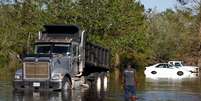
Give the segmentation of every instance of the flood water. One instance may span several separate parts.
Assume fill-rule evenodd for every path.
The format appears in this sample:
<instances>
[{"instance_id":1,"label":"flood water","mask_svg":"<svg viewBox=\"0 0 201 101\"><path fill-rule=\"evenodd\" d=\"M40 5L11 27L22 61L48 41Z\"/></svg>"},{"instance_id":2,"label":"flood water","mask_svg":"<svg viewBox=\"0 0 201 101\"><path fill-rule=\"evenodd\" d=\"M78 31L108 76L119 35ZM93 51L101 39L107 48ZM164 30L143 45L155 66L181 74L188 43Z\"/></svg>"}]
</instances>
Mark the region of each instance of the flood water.
<instances>
[{"instance_id":1,"label":"flood water","mask_svg":"<svg viewBox=\"0 0 201 101\"><path fill-rule=\"evenodd\" d=\"M90 88L86 88L71 90L66 92L56 91L14 91L12 87L12 83L9 81L0 81L0 101L124 101L123 94L123 89L120 77L118 73L110 73L110 75L100 77L102 78L96 78L96 82L93 82L90 86ZM139 81L138 82L137 92L138 100L136 101L201 101L201 79L199 78L191 78L187 79L143 79Z\"/></svg>"}]
</instances>

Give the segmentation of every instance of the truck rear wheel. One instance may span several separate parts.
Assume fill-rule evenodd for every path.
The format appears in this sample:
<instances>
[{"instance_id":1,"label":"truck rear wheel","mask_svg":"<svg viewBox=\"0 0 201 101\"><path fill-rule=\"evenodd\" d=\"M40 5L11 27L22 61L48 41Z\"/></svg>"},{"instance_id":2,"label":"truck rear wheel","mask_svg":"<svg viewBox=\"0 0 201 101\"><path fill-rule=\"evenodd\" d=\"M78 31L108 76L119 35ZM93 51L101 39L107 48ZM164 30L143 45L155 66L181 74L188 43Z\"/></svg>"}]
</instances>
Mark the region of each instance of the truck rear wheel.
<instances>
[{"instance_id":1,"label":"truck rear wheel","mask_svg":"<svg viewBox=\"0 0 201 101\"><path fill-rule=\"evenodd\" d=\"M62 85L62 90L66 90L71 89L72 84L71 83L69 78L67 76L64 80L63 87Z\"/></svg>"}]
</instances>

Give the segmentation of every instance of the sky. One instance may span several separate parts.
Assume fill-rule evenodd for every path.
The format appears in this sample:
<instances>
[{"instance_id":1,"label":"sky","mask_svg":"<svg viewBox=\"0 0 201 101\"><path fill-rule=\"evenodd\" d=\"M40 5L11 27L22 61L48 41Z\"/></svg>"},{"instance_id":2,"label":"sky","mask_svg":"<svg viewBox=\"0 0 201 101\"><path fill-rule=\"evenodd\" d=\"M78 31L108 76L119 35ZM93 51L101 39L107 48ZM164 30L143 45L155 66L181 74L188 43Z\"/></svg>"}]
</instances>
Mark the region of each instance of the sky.
<instances>
[{"instance_id":1,"label":"sky","mask_svg":"<svg viewBox=\"0 0 201 101\"><path fill-rule=\"evenodd\" d=\"M170 8L174 9L174 7L175 7L177 3L176 0L140 0L140 1L143 5L144 3L145 9L152 8L154 9L155 7L159 12L164 11L168 8Z\"/></svg>"}]
</instances>

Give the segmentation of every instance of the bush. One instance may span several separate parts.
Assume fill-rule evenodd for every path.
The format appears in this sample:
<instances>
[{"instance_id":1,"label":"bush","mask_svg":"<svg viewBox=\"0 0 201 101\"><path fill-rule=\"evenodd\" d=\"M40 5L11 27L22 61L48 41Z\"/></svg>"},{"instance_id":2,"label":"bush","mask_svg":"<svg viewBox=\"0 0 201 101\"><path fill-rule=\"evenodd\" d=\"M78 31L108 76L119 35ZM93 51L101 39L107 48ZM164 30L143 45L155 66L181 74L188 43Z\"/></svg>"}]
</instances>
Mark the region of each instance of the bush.
<instances>
[{"instance_id":1,"label":"bush","mask_svg":"<svg viewBox=\"0 0 201 101\"><path fill-rule=\"evenodd\" d=\"M8 63L8 58L4 57L6 56L0 55L0 68L4 68Z\"/></svg>"}]
</instances>

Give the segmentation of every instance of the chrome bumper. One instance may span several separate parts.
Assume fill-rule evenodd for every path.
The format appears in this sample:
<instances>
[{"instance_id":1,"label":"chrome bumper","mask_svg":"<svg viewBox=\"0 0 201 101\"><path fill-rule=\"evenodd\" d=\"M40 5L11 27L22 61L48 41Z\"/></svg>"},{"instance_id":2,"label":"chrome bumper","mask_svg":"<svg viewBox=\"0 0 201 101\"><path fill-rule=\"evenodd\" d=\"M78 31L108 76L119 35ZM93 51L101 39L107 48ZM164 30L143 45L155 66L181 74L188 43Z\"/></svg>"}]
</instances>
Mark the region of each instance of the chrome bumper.
<instances>
[{"instance_id":1,"label":"chrome bumper","mask_svg":"<svg viewBox=\"0 0 201 101\"><path fill-rule=\"evenodd\" d=\"M33 90L37 89L41 90L39 89L52 90L61 90L62 88L62 81L25 81L21 80L23 81L19 80L15 80L13 83L14 90L15 89L33 89Z\"/></svg>"}]
</instances>

